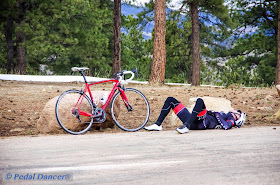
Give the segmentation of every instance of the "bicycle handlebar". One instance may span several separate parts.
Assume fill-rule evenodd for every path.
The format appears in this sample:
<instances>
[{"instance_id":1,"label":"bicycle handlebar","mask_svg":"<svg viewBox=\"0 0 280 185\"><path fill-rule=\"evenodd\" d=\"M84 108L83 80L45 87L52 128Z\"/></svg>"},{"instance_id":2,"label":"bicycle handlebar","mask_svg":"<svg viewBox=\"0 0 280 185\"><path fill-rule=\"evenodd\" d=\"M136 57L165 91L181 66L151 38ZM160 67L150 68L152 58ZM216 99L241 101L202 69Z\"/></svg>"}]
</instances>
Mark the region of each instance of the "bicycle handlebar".
<instances>
[{"instance_id":1,"label":"bicycle handlebar","mask_svg":"<svg viewBox=\"0 0 280 185\"><path fill-rule=\"evenodd\" d=\"M131 74L131 77L128 79L123 81L125 81L129 82L130 81L134 78L135 74L132 71L125 71L123 72L123 75L126 75L126 74ZM122 79L123 80L123 79Z\"/></svg>"},{"instance_id":2,"label":"bicycle handlebar","mask_svg":"<svg viewBox=\"0 0 280 185\"><path fill-rule=\"evenodd\" d=\"M118 81L119 80L121 84L128 84L128 82L132 80L135 76L135 73L138 78L138 75L137 68L135 68L131 71L127 71L125 70L119 73L116 73L115 76L116 78L119 77ZM131 74L131 77L130 78L126 80L124 79L124 75L125 75L127 74Z\"/></svg>"}]
</instances>

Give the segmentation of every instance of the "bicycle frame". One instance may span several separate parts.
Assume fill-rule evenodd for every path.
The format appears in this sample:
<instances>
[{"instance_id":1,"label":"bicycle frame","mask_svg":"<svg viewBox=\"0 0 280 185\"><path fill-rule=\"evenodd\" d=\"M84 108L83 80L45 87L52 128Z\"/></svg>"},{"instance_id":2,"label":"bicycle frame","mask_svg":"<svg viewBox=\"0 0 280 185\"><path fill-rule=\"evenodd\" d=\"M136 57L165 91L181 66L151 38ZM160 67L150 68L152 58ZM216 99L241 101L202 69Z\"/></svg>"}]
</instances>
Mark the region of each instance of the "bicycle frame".
<instances>
[{"instance_id":1,"label":"bicycle frame","mask_svg":"<svg viewBox=\"0 0 280 185\"><path fill-rule=\"evenodd\" d=\"M110 82L114 82L115 84L110 93L106 101L102 107L101 109L105 110L112 98L116 91L119 90L121 94L121 96L128 110L131 110L131 107L127 98L125 94L123 89L121 88L120 81L116 79L110 79L108 80L104 80L93 83L90 83L90 84L85 80L85 86L83 90L83 96L80 96L80 97L77 102L75 106L76 109L76 106L79 112L79 115L81 115L95 118L96 117L94 114L85 112L79 110L79 108L82 103L84 97L87 91L89 94L93 104L95 105L94 100L93 102L93 97L92 93L90 89L90 86L96 85L98 84ZM85 79L85 77L83 78Z\"/></svg>"}]
</instances>

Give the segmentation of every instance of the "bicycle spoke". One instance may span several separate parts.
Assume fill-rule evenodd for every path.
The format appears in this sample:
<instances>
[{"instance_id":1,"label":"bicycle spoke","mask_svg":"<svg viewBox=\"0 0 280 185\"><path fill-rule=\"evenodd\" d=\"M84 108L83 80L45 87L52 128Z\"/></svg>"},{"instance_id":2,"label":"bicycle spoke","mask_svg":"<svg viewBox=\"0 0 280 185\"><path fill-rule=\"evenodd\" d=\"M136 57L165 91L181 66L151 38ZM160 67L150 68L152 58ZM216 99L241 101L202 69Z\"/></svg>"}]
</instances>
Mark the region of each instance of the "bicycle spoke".
<instances>
[{"instance_id":1,"label":"bicycle spoke","mask_svg":"<svg viewBox=\"0 0 280 185\"><path fill-rule=\"evenodd\" d=\"M56 109L56 113L57 119L62 128L68 132L72 134L80 134L85 132L91 127L93 120L91 117L81 115L81 112L92 113L92 105L90 100L86 95L83 99L82 103L81 104L81 99L76 107L76 105L81 95L79 91L75 90L69 90L71 91L67 91L60 96L57 102Z\"/></svg>"},{"instance_id":2,"label":"bicycle spoke","mask_svg":"<svg viewBox=\"0 0 280 185\"><path fill-rule=\"evenodd\" d=\"M125 94L132 109L131 111L128 110L120 94L116 94L112 103L113 104L114 103L115 104L111 109L115 123L122 129L126 131L136 131L144 127L148 120L150 111L148 102L144 95L142 93L135 89L128 88L127 90L126 88Z\"/></svg>"}]
</instances>

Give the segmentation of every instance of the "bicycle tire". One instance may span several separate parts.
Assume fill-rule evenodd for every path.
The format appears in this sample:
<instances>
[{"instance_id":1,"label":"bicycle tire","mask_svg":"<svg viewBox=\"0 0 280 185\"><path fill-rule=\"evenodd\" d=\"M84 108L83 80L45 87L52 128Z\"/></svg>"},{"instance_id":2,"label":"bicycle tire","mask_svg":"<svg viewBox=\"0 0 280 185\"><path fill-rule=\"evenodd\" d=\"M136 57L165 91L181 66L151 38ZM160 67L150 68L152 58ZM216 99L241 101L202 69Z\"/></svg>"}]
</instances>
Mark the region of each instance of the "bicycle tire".
<instances>
[{"instance_id":1,"label":"bicycle tire","mask_svg":"<svg viewBox=\"0 0 280 185\"><path fill-rule=\"evenodd\" d=\"M132 107L133 111L128 111L128 110L123 101L121 96L121 92L116 93L112 100L111 107L111 114L114 121L117 126L121 129L125 131L131 131L129 132L137 131L143 128L147 123L149 119L150 113L150 109L149 104L147 99L139 90L131 88L125 88L124 91L129 103Z\"/></svg>"},{"instance_id":2,"label":"bicycle tire","mask_svg":"<svg viewBox=\"0 0 280 185\"><path fill-rule=\"evenodd\" d=\"M57 120L60 126L67 132L75 135L82 134L88 131L91 127L93 122L93 118L87 116L79 115L78 109L74 109L77 103L79 98L83 96L83 92L82 92L78 90L69 90L64 92L59 96L59 97L56 103L55 112ZM79 110L89 113L93 113L93 105L91 99L86 95L84 95L84 99L82 99L82 102L80 106L79 105Z\"/></svg>"}]
</instances>

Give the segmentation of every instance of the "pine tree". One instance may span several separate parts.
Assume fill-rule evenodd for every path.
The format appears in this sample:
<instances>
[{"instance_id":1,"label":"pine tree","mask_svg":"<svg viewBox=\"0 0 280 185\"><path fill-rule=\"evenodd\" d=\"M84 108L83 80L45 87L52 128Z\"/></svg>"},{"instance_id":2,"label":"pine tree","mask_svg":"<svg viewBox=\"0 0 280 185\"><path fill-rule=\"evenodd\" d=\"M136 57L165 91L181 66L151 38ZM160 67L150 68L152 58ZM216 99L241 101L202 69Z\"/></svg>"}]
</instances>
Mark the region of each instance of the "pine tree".
<instances>
[{"instance_id":1,"label":"pine tree","mask_svg":"<svg viewBox=\"0 0 280 185\"><path fill-rule=\"evenodd\" d=\"M14 73L14 48L13 33L14 23L10 16L10 18L6 21L5 30L5 35L7 46L7 74L11 74Z\"/></svg>"},{"instance_id":2,"label":"pine tree","mask_svg":"<svg viewBox=\"0 0 280 185\"><path fill-rule=\"evenodd\" d=\"M176 11L171 11L173 12L168 12L168 17L166 23L166 70L165 77L167 81L178 83L182 83L186 82L188 78L189 71L190 57L189 59L190 47L189 40L191 32L191 23L187 17L182 15Z\"/></svg>"},{"instance_id":3,"label":"pine tree","mask_svg":"<svg viewBox=\"0 0 280 185\"><path fill-rule=\"evenodd\" d=\"M153 61L151 69L151 73L149 81L149 83L159 85L164 84L165 78L165 74L166 54L165 44L166 24L166 14L165 7L166 9L165 0L155 0L155 15L154 22L155 20L154 35L154 41L153 46L154 50L153 57Z\"/></svg>"},{"instance_id":4,"label":"pine tree","mask_svg":"<svg viewBox=\"0 0 280 185\"><path fill-rule=\"evenodd\" d=\"M81 1L59 1L53 0L48 2L37 0L34 4L34 8L28 12L25 20L25 24L22 25L23 29L26 34L27 55L28 67L28 73L39 72L40 64L47 65L49 69L57 74L63 74L71 72L70 68L74 66L86 66L90 68L90 73L93 75L109 76L112 71L112 58L113 22L113 3L109 0L104 0L101 2L97 0L93 1L89 0Z\"/></svg>"},{"instance_id":5,"label":"pine tree","mask_svg":"<svg viewBox=\"0 0 280 185\"><path fill-rule=\"evenodd\" d=\"M127 16L122 16L122 29L124 30L122 34L122 45L121 43L122 49L121 48L122 55L121 53L122 59L122 68L126 70L130 70L136 67L138 71L139 77L142 80L148 80L151 72L150 66L151 67L152 60L150 56L152 53L152 47L150 50L147 45L152 41L148 40L144 40L142 33L142 27L138 26L137 21L138 19L133 17L133 15L129 15Z\"/></svg>"},{"instance_id":6,"label":"pine tree","mask_svg":"<svg viewBox=\"0 0 280 185\"><path fill-rule=\"evenodd\" d=\"M198 9L198 3L197 1L193 1L188 3L191 10L192 28L192 34L191 38L192 45L191 49L192 51L192 55L193 61L191 71L191 84L195 86L201 85L200 84L200 58L199 39L199 28Z\"/></svg>"},{"instance_id":7,"label":"pine tree","mask_svg":"<svg viewBox=\"0 0 280 185\"><path fill-rule=\"evenodd\" d=\"M280 85L280 1L277 2L278 6L278 17L277 24L278 22L277 26L278 24L277 35L277 58L276 73L276 78L275 83L276 85ZM280 88L278 91L279 97L280 95Z\"/></svg>"},{"instance_id":8,"label":"pine tree","mask_svg":"<svg viewBox=\"0 0 280 185\"><path fill-rule=\"evenodd\" d=\"M113 74L117 73L121 71L121 0L114 0L114 49Z\"/></svg>"},{"instance_id":9,"label":"pine tree","mask_svg":"<svg viewBox=\"0 0 280 185\"><path fill-rule=\"evenodd\" d=\"M6 42L6 52L7 50L6 59L6 70L8 74L11 74L15 72L15 69L16 65L14 61L15 50L14 46L15 38L14 40L15 35L14 34L15 26L14 22L16 19L17 14L16 13L17 8L16 4L17 5L15 0L12 1L8 0L4 0L1 2L0 13L0 20L5 24L2 24L5 38Z\"/></svg>"},{"instance_id":10,"label":"pine tree","mask_svg":"<svg viewBox=\"0 0 280 185\"><path fill-rule=\"evenodd\" d=\"M278 48L277 43L278 31L278 7L279 5L276 0L268 1L260 1L256 3L250 0L241 0L234 2L234 8L232 11L232 16L234 16L237 21L236 28L237 32L236 36L238 38L233 47L229 51L231 58L240 58L240 56L245 56L241 65L247 67L247 72L250 73L253 69L255 72L251 78L254 86L267 85L271 85L277 83L277 66ZM253 31L248 32L248 29Z\"/></svg>"},{"instance_id":11,"label":"pine tree","mask_svg":"<svg viewBox=\"0 0 280 185\"><path fill-rule=\"evenodd\" d=\"M193 61L192 65L190 69L191 73L189 77L190 80L189 80L191 84L196 86L201 84L200 83L200 62L199 31L199 9L200 7L200 12L202 12L206 14L206 18L204 19L208 19L207 14L210 14L220 20L220 25L221 27L222 23L227 24L229 23L229 20L227 7L224 6L224 0L186 0L182 2L182 7L186 6L188 5L190 9L192 22L192 41L191 39L192 45L191 49L192 51L192 55Z\"/></svg>"}]
</instances>

